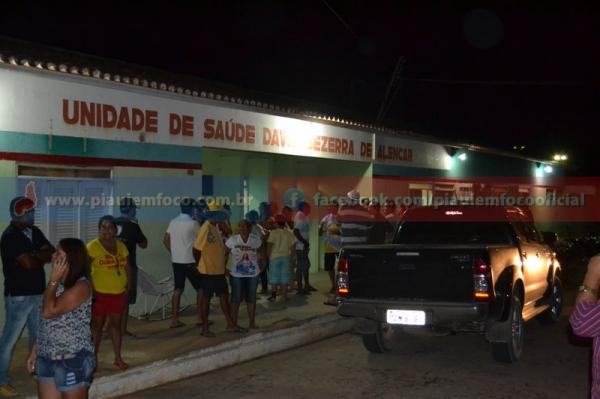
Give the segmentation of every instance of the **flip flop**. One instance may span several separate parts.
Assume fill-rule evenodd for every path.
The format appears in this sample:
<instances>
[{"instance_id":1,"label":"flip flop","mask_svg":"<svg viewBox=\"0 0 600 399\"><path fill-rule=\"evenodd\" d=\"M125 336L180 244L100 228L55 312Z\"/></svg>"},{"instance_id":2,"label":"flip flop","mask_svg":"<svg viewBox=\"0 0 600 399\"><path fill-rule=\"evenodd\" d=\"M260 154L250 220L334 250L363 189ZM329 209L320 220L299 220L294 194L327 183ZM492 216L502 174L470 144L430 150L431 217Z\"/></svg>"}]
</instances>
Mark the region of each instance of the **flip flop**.
<instances>
[{"instance_id":1,"label":"flip flop","mask_svg":"<svg viewBox=\"0 0 600 399\"><path fill-rule=\"evenodd\" d=\"M168 327L172 329L182 327L186 325L186 324L180 321L177 321L177 323L171 323L170 327Z\"/></svg>"},{"instance_id":2,"label":"flip flop","mask_svg":"<svg viewBox=\"0 0 600 399\"><path fill-rule=\"evenodd\" d=\"M245 329L239 326L236 326L232 328L227 328L226 331L228 332L241 333L245 333L249 332Z\"/></svg>"},{"instance_id":3,"label":"flip flop","mask_svg":"<svg viewBox=\"0 0 600 399\"><path fill-rule=\"evenodd\" d=\"M124 362L113 362L113 369L118 370L119 370L123 371L128 369L129 367L129 365Z\"/></svg>"},{"instance_id":4,"label":"flip flop","mask_svg":"<svg viewBox=\"0 0 600 399\"><path fill-rule=\"evenodd\" d=\"M197 322L195 325L198 327L202 327L203 325L203 323L201 322ZM215 323L211 320L208 321L208 326L210 326L214 324Z\"/></svg>"},{"instance_id":5,"label":"flip flop","mask_svg":"<svg viewBox=\"0 0 600 399\"><path fill-rule=\"evenodd\" d=\"M200 335L204 337L212 338L216 336L213 332L209 331L205 331L207 332L202 332Z\"/></svg>"},{"instance_id":6,"label":"flip flop","mask_svg":"<svg viewBox=\"0 0 600 399\"><path fill-rule=\"evenodd\" d=\"M133 339L137 338L137 335L134 334L128 331L125 331L123 335L125 337L133 338Z\"/></svg>"}]
</instances>

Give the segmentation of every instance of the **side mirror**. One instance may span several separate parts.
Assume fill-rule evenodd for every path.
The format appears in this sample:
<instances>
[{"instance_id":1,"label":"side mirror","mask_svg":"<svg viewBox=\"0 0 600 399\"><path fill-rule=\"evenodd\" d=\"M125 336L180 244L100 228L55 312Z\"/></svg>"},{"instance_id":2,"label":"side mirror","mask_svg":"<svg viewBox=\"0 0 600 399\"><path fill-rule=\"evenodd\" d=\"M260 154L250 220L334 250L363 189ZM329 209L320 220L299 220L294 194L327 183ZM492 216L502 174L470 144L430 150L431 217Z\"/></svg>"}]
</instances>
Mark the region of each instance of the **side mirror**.
<instances>
[{"instance_id":1,"label":"side mirror","mask_svg":"<svg viewBox=\"0 0 600 399\"><path fill-rule=\"evenodd\" d=\"M543 239L545 243L551 246L555 244L558 240L558 236L556 233L552 232L546 232L541 232L542 236Z\"/></svg>"}]
</instances>

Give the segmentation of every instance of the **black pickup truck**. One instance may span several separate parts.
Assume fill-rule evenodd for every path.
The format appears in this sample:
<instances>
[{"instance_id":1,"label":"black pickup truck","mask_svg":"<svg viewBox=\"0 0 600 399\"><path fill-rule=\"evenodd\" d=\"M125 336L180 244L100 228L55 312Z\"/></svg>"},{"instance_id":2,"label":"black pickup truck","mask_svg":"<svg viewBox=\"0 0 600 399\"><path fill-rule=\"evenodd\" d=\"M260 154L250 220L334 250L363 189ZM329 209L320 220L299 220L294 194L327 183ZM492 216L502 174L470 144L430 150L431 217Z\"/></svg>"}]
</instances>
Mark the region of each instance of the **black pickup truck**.
<instances>
[{"instance_id":1,"label":"black pickup truck","mask_svg":"<svg viewBox=\"0 0 600 399\"><path fill-rule=\"evenodd\" d=\"M338 262L337 289L338 313L343 316L358 318L356 331L362 335L364 346L371 352L381 353L389 350L399 330L410 328L423 328L445 333L469 332L483 334L491 344L493 356L499 362L514 362L521 356L524 340L524 322L537 316L542 322L551 323L558 321L562 308L561 269L553 251L545 244L526 210L514 207L480 207L464 206L421 207L408 210L396 230L392 244L347 246L342 249Z\"/></svg>"}]
</instances>

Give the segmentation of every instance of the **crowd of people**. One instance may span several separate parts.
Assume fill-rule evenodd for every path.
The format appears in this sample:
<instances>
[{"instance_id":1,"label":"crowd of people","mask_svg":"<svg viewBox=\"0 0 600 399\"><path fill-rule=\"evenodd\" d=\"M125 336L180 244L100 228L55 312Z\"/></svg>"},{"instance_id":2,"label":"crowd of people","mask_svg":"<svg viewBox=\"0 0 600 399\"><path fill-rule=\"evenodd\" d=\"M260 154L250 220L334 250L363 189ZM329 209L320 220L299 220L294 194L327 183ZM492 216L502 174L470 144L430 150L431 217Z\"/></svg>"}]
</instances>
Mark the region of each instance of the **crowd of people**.
<instances>
[{"instance_id":1,"label":"crowd of people","mask_svg":"<svg viewBox=\"0 0 600 399\"><path fill-rule=\"evenodd\" d=\"M35 204L30 198L17 197L10 204L11 223L3 233L0 242L4 276L6 320L0 342L0 396L9 397L18 394L9 379L9 370L15 345L25 327L28 331L30 353L26 362L28 372L37 375L39 397L86 397L94 374L99 370L98 355L103 336L110 336L114 355L113 370L126 370L129 366L122 357L123 337L135 336L127 327L129 305L136 303L138 269L136 251L149 245L136 219L136 206L129 197L120 203L121 217L106 215L98 220L98 236L86 244L76 238L64 238L54 247L34 224ZM259 327L256 321L257 293L264 294L271 302L288 301L290 291L302 297L316 290L310 283L310 230L311 206L303 201L294 209L286 206L278 212L276 203L262 203L258 210L252 210L234 227L231 222L231 211L226 204L198 202L191 199L183 199L179 216L171 220L164 235L163 243L171 258L174 285L171 329L186 325L179 319L181 296L188 280L197 293L197 323L203 337L214 337L209 318L210 303L213 296L218 297L228 332L243 333ZM337 254L343 245L355 243L383 243L392 231L392 224L398 216L391 204L385 203L382 211L378 203L361 204L359 192L352 190L344 204L331 203L319 224L319 234L324 240L324 264L331 281L330 294L335 292L335 267ZM241 302L246 304L248 326L238 325ZM43 266L50 261L52 267L48 283Z\"/></svg>"}]
</instances>

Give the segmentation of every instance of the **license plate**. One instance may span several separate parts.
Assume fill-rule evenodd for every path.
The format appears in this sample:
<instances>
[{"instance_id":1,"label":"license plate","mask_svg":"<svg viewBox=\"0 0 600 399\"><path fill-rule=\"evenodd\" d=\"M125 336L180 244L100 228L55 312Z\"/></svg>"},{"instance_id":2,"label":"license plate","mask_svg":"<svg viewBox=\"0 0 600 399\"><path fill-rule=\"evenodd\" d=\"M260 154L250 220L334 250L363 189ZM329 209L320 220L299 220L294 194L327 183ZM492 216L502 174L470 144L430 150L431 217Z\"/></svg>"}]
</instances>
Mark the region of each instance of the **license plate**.
<instances>
[{"instance_id":1,"label":"license plate","mask_svg":"<svg viewBox=\"0 0 600 399\"><path fill-rule=\"evenodd\" d=\"M407 310L399 310L387 309L387 323L391 324L410 325L417 325L421 326L425 325L425 311Z\"/></svg>"}]
</instances>

